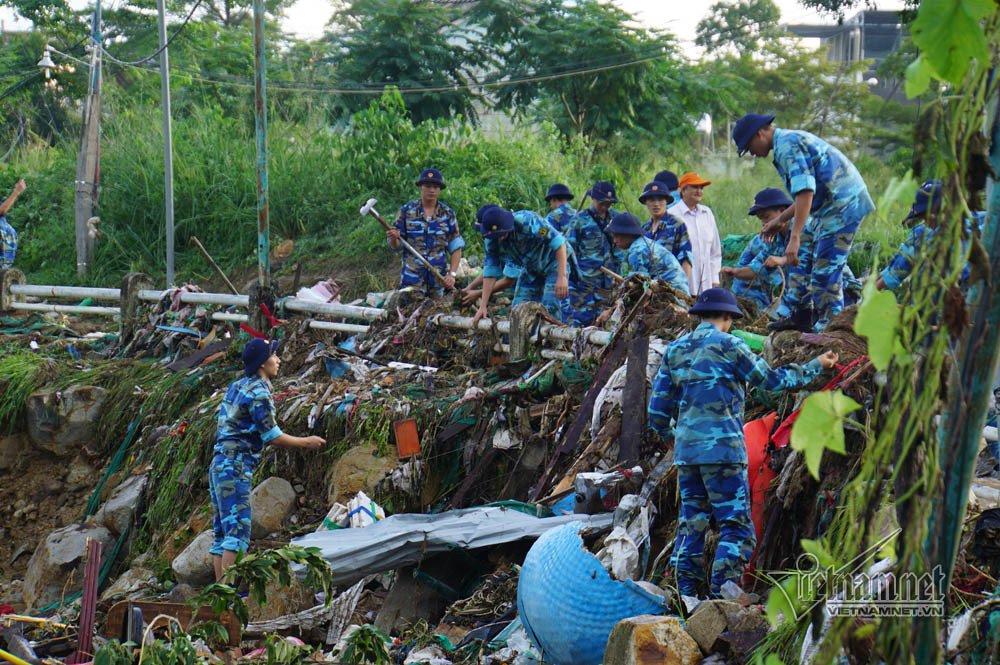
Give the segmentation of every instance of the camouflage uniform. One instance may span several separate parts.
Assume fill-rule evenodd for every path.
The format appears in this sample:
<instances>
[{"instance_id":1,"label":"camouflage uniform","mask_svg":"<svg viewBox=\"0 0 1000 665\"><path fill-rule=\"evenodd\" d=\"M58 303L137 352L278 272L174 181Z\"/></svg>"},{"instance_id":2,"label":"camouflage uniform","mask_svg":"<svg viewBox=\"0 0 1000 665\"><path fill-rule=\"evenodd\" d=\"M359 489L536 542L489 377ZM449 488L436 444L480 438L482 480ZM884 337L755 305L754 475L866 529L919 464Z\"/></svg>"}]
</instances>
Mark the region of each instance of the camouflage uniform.
<instances>
[{"instance_id":1,"label":"camouflage uniform","mask_svg":"<svg viewBox=\"0 0 1000 665\"><path fill-rule=\"evenodd\" d=\"M645 235L663 246L670 251L679 262L687 261L691 265L692 244L685 223L673 215L667 214L661 220L655 233L652 232L652 220L643 225L642 229Z\"/></svg>"},{"instance_id":2,"label":"camouflage uniform","mask_svg":"<svg viewBox=\"0 0 1000 665\"><path fill-rule=\"evenodd\" d=\"M528 210L513 212L514 228L506 238L484 238L484 261L483 278L496 278L505 277L516 280L513 305L529 301L542 303L557 320L563 321L567 313L567 299L558 299L555 294L555 285L558 275L557 250L565 245L567 249L567 271L569 272L572 259L572 252L564 236L537 214Z\"/></svg>"},{"instance_id":3,"label":"camouflage uniform","mask_svg":"<svg viewBox=\"0 0 1000 665\"><path fill-rule=\"evenodd\" d=\"M625 252L626 256L620 267L620 275L626 278L634 274L643 275L666 282L679 291L686 294L690 293L686 276L675 256L662 245L646 237L637 237Z\"/></svg>"},{"instance_id":4,"label":"camouflage uniform","mask_svg":"<svg viewBox=\"0 0 1000 665\"><path fill-rule=\"evenodd\" d=\"M928 226L923 222L913 227L885 269L881 271L880 276L888 289L896 291L910 274L926 244L932 239L937 229ZM975 212L972 220L965 219L965 237L962 244L963 253L968 251L969 239L974 224L980 231L985 220L985 212ZM961 274L961 281L966 281L970 273L970 267L965 265Z\"/></svg>"},{"instance_id":5,"label":"camouflage uniform","mask_svg":"<svg viewBox=\"0 0 1000 665\"><path fill-rule=\"evenodd\" d=\"M269 384L257 375L243 378L230 385L218 412L218 427L213 459L209 471L209 486L213 514L214 542L211 551L212 555L221 555L223 551L245 552L249 546L251 521L250 493L252 488L252 477L265 444L281 436L282 432L275 422L274 407Z\"/></svg>"},{"instance_id":6,"label":"camouflage uniform","mask_svg":"<svg viewBox=\"0 0 1000 665\"><path fill-rule=\"evenodd\" d=\"M400 231L402 237L427 259L441 274L445 274L449 269L451 254L463 248L465 244L458 227L456 216L452 209L439 201L434 215L429 219L424 217L421 201L417 199L402 206L393 227ZM444 291L431 272L415 257L400 246L402 254L402 266L400 278L400 287L421 285L426 295L442 296Z\"/></svg>"},{"instance_id":7,"label":"camouflage uniform","mask_svg":"<svg viewBox=\"0 0 1000 665\"><path fill-rule=\"evenodd\" d=\"M554 228L561 233L565 233L577 213L570 203L563 203L548 213L545 219Z\"/></svg>"},{"instance_id":8,"label":"camouflage uniform","mask_svg":"<svg viewBox=\"0 0 1000 665\"><path fill-rule=\"evenodd\" d=\"M8 269L14 266L18 245L18 235L16 231L9 223L5 215L0 217L0 269Z\"/></svg>"},{"instance_id":9,"label":"camouflage uniform","mask_svg":"<svg viewBox=\"0 0 1000 665\"><path fill-rule=\"evenodd\" d=\"M768 268L763 265L769 256L784 257L789 234L776 234L771 242L766 242L761 235L754 236L743 251L737 263L736 268L750 268L756 276L750 280L733 279L731 290L737 296L756 302L763 309L771 305L775 294L780 292L783 279L787 279L787 270L783 267Z\"/></svg>"},{"instance_id":10,"label":"camouflage uniform","mask_svg":"<svg viewBox=\"0 0 1000 665\"><path fill-rule=\"evenodd\" d=\"M747 383L769 391L789 390L804 386L820 374L822 367L815 359L801 366L791 365L774 369L752 352L742 340L720 331L712 323L703 322L693 331L668 345L654 383L649 409L650 426L662 436L672 433L674 438L674 462L678 467L681 504L678 530L672 565L676 570L678 588L682 594L696 596L696 586L706 579L702 563L705 531L713 515L720 529L720 539L711 575L710 592L717 595L725 581L738 582L755 544L748 497L747 454L743 433L743 410Z\"/></svg>"},{"instance_id":11,"label":"camouflage uniform","mask_svg":"<svg viewBox=\"0 0 1000 665\"><path fill-rule=\"evenodd\" d=\"M800 192L810 189L814 193L810 216L800 237L799 265L789 269L789 282L777 314L782 317L789 317L800 307L812 305L817 313L817 330L823 329L832 317L843 309L842 273L857 230L864 217L874 210L874 205L861 176L854 165L836 148L808 132L775 128L773 145L774 153L773 162L788 191L793 197Z\"/></svg>"},{"instance_id":12,"label":"camouflage uniform","mask_svg":"<svg viewBox=\"0 0 1000 665\"><path fill-rule=\"evenodd\" d=\"M613 209L609 210L607 218L601 219L597 218L595 210L591 207L577 215L565 235L576 256L579 273L570 283L570 295L569 300L571 321L566 322L582 327L591 325L603 309L601 291L610 288L610 278L599 269L603 267L616 272L624 258L624 252L616 248L610 235L605 229L617 212Z\"/></svg>"}]
</instances>

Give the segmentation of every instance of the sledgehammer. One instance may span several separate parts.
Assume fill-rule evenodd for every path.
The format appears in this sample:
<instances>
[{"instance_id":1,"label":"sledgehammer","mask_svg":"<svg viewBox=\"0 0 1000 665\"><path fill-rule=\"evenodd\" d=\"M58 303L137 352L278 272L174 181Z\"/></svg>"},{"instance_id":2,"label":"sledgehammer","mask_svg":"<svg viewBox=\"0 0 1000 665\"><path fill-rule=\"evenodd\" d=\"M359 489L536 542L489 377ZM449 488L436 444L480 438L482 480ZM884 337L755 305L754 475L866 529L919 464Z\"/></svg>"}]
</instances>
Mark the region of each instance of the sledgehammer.
<instances>
[{"instance_id":1,"label":"sledgehammer","mask_svg":"<svg viewBox=\"0 0 1000 665\"><path fill-rule=\"evenodd\" d=\"M422 263L443 286L445 286L445 279L440 273L426 258L404 239L400 237L400 242L404 249L405 249ZM371 198L360 208L360 214L363 216L370 214L377 219L380 224L387 230L391 230L393 227L387 223L385 219L374 209L377 199Z\"/></svg>"}]
</instances>

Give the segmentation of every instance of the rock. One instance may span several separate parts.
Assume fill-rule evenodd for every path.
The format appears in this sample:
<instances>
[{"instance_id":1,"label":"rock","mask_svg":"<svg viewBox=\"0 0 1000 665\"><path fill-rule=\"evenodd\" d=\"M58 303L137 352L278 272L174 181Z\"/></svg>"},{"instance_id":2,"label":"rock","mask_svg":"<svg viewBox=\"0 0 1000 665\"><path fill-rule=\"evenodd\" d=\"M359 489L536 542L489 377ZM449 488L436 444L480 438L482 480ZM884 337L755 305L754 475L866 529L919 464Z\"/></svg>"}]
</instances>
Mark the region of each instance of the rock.
<instances>
[{"instance_id":1,"label":"rock","mask_svg":"<svg viewBox=\"0 0 1000 665\"><path fill-rule=\"evenodd\" d=\"M98 470L92 465L82 456L78 456L69 464L65 480L66 484L72 488L82 485L88 486L92 486L93 480Z\"/></svg>"},{"instance_id":2,"label":"rock","mask_svg":"<svg viewBox=\"0 0 1000 665\"><path fill-rule=\"evenodd\" d=\"M731 615L727 617L727 630L719 638L727 644L729 653L742 662L748 662L752 653L761 640L768 634L770 627L768 620L759 606L741 609L736 616ZM862 659L854 662L866 662L871 659Z\"/></svg>"},{"instance_id":3,"label":"rock","mask_svg":"<svg viewBox=\"0 0 1000 665\"><path fill-rule=\"evenodd\" d=\"M302 584L297 578L293 578L291 586L282 588L275 580L268 583L265 590L267 601L265 605L259 605L250 597L247 601L250 622L257 622L266 621L312 608L318 604L312 590Z\"/></svg>"},{"instance_id":4,"label":"rock","mask_svg":"<svg viewBox=\"0 0 1000 665\"><path fill-rule=\"evenodd\" d=\"M185 604L198 594L198 590L188 584L181 583L174 586L165 597L163 601L174 603Z\"/></svg>"},{"instance_id":5,"label":"rock","mask_svg":"<svg viewBox=\"0 0 1000 665\"><path fill-rule=\"evenodd\" d=\"M93 441L96 423L107 397L107 390L96 386L74 386L62 391L48 390L38 391L29 396L26 405L29 436L34 444L41 449L62 456L74 455L79 449Z\"/></svg>"},{"instance_id":6,"label":"rock","mask_svg":"<svg viewBox=\"0 0 1000 665\"><path fill-rule=\"evenodd\" d=\"M27 433L17 433L7 436L0 436L0 471L8 471L19 467L23 460L32 454L33 450L30 444L30 440Z\"/></svg>"},{"instance_id":7,"label":"rock","mask_svg":"<svg viewBox=\"0 0 1000 665\"><path fill-rule=\"evenodd\" d=\"M729 601L713 600L700 603L697 608L688 619L686 623L686 630L706 654L710 653L721 634L729 628L728 616L738 614L740 607L737 603Z\"/></svg>"},{"instance_id":8,"label":"rock","mask_svg":"<svg viewBox=\"0 0 1000 665\"><path fill-rule=\"evenodd\" d=\"M654 615L643 615L622 620L615 626L609 637L603 660L603 665L695 665L701 661L702 655L698 645L684 629L678 618Z\"/></svg>"},{"instance_id":9,"label":"rock","mask_svg":"<svg viewBox=\"0 0 1000 665\"><path fill-rule=\"evenodd\" d=\"M109 500L102 505L95 516L96 521L102 524L118 535L124 533L131 523L133 517L139 506L140 500L149 480L148 475L129 476L117 487Z\"/></svg>"},{"instance_id":10,"label":"rock","mask_svg":"<svg viewBox=\"0 0 1000 665\"><path fill-rule=\"evenodd\" d=\"M375 457L373 446L357 446L347 451L331 468L328 478L328 505L337 502L347 504L360 490L372 495L378 482L398 466L398 458L393 451L383 457Z\"/></svg>"},{"instance_id":11,"label":"rock","mask_svg":"<svg viewBox=\"0 0 1000 665\"><path fill-rule=\"evenodd\" d=\"M189 584L195 587L199 587L212 582L215 578L213 559L210 551L215 537L210 529L199 534L172 562L171 567L179 584Z\"/></svg>"},{"instance_id":12,"label":"rock","mask_svg":"<svg viewBox=\"0 0 1000 665\"><path fill-rule=\"evenodd\" d=\"M115 602L121 600L135 600L147 596L159 587L154 572L145 568L137 567L130 569L117 578L114 583L103 592L100 597L101 602Z\"/></svg>"},{"instance_id":13,"label":"rock","mask_svg":"<svg viewBox=\"0 0 1000 665\"><path fill-rule=\"evenodd\" d=\"M283 522L295 504L296 494L291 484L287 480L273 476L266 479L253 489L251 496L251 538L263 538L272 533L280 531Z\"/></svg>"},{"instance_id":14,"label":"rock","mask_svg":"<svg viewBox=\"0 0 1000 665\"><path fill-rule=\"evenodd\" d=\"M50 532L39 544L29 562L24 581L24 600L28 608L38 608L59 601L62 596L70 575L74 576L74 589L81 587L83 583L83 572L88 539L93 538L101 542L105 554L116 539L106 527L86 523L72 525Z\"/></svg>"}]
</instances>

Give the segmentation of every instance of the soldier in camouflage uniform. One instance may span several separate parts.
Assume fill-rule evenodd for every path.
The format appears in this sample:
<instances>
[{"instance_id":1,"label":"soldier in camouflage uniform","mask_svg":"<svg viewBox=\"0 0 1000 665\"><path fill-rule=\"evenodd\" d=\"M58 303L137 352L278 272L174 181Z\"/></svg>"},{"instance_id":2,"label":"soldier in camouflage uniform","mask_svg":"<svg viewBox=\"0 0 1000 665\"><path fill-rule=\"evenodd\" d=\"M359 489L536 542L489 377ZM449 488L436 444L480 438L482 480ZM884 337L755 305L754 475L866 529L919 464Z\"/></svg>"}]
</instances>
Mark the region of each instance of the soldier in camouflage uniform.
<instances>
[{"instance_id":1,"label":"soldier in camouflage uniform","mask_svg":"<svg viewBox=\"0 0 1000 665\"><path fill-rule=\"evenodd\" d=\"M856 167L835 147L808 132L776 128L773 124L774 115L747 114L734 125L733 138L741 155L747 151L758 157L765 157L774 149L773 163L795 203L773 221L773 226L793 219L785 254L790 270L788 284L778 312L782 319L771 324L772 329L822 330L844 307L843 272L854 237L864 217L875 209L865 184Z\"/></svg>"},{"instance_id":2,"label":"soldier in camouflage uniform","mask_svg":"<svg viewBox=\"0 0 1000 665\"><path fill-rule=\"evenodd\" d=\"M904 224L913 224L918 220L924 220L913 226L902 244L887 266L881 272L876 285L880 289L887 289L897 291L910 274L920 255L935 234L938 226L937 216L942 205L942 184L940 180L932 179L924 182L916 193L914 202L908 215L904 220ZM973 228L980 233L985 219L985 213L980 211L972 213L972 219L965 219L965 231L962 243L962 253L967 252ZM966 263L959 278L964 282L969 278L970 268Z\"/></svg>"},{"instance_id":3,"label":"soldier in camouflage uniform","mask_svg":"<svg viewBox=\"0 0 1000 665\"><path fill-rule=\"evenodd\" d=\"M686 278L690 280L692 265L692 245L685 222L666 212L668 204L674 200L667 184L655 180L647 184L639 198L639 202L646 206L652 218L642 228L644 235L662 245L673 254L682 267Z\"/></svg>"},{"instance_id":4,"label":"soldier in camouflage uniform","mask_svg":"<svg viewBox=\"0 0 1000 665\"><path fill-rule=\"evenodd\" d=\"M18 246L18 235L15 229L8 222L6 215L19 197L26 190L26 182L21 178L16 183L10 195L0 205L0 269L7 269L12 268L15 262Z\"/></svg>"},{"instance_id":5,"label":"soldier in camouflage uniform","mask_svg":"<svg viewBox=\"0 0 1000 665\"><path fill-rule=\"evenodd\" d=\"M559 183L550 186L545 198L551 209L545 220L561 233L565 233L569 225L577 213L571 204L574 196L566 185Z\"/></svg>"},{"instance_id":6,"label":"soldier in camouflage uniform","mask_svg":"<svg viewBox=\"0 0 1000 665\"><path fill-rule=\"evenodd\" d=\"M455 274L458 269L465 243L461 235L454 210L438 200L439 192L446 187L442 174L435 169L425 169L416 182L421 192L421 197L402 206L392 229L387 231L388 246L395 251L401 251L400 238L404 239L427 259L444 277L444 285L439 284L431 272L415 257L407 251L402 251L402 265L399 288L412 286L421 288L427 296L442 296L446 287L449 291L455 284Z\"/></svg>"},{"instance_id":7,"label":"soldier in camouflage uniform","mask_svg":"<svg viewBox=\"0 0 1000 665\"><path fill-rule=\"evenodd\" d=\"M787 277L785 270L785 249L788 238L788 223L786 222L766 236L763 232L753 237L744 250L735 267L723 267L721 273L733 277L731 289L735 295L753 301L762 309L768 308ZM782 190L775 188L766 188L757 193L748 214L759 218L764 227L793 203Z\"/></svg>"},{"instance_id":8,"label":"soldier in camouflage uniform","mask_svg":"<svg viewBox=\"0 0 1000 665\"><path fill-rule=\"evenodd\" d=\"M277 342L254 338L246 344L242 354L245 376L230 385L220 406L214 455L209 468L209 486L213 517L214 541L211 550L217 581L235 560L237 554L246 551L250 542L251 519L250 497L253 474L265 444L304 449L318 448L326 442L319 436L297 437L284 433L276 423L270 381L277 376L281 360L276 354Z\"/></svg>"},{"instance_id":9,"label":"soldier in camouflage uniform","mask_svg":"<svg viewBox=\"0 0 1000 665\"><path fill-rule=\"evenodd\" d=\"M610 288L610 278L599 269L603 267L613 271L618 270L625 253L615 247L606 227L617 212L611 207L617 200L615 188L610 182L599 181L587 192L593 202L589 209L579 212L566 232L566 237L574 252L580 273L575 276L570 289L570 323L582 327L591 325L603 308L603 297L601 292Z\"/></svg>"},{"instance_id":10,"label":"soldier in camouflage uniform","mask_svg":"<svg viewBox=\"0 0 1000 665\"><path fill-rule=\"evenodd\" d=\"M556 320L563 321L566 314L568 287L568 272L572 254L564 236L533 211L524 210L513 213L495 205L485 205L477 213L477 228L484 237L484 256L483 285L479 308L474 317L473 325L488 315L487 308L491 295L501 279L504 284L515 283L513 306L528 301L541 302Z\"/></svg>"},{"instance_id":11,"label":"soldier in camouflage uniform","mask_svg":"<svg viewBox=\"0 0 1000 665\"><path fill-rule=\"evenodd\" d=\"M619 270L619 274L626 278L632 275L639 275L662 280L685 295L689 294L687 278L680 264L673 254L660 244L645 236L638 220L635 215L625 212L615 216L608 228L613 236L616 247L626 253Z\"/></svg>"},{"instance_id":12,"label":"soldier in camouflage uniform","mask_svg":"<svg viewBox=\"0 0 1000 665\"><path fill-rule=\"evenodd\" d=\"M703 290L690 312L703 320L694 331L667 345L655 380L648 412L650 426L662 436L673 435L681 501L676 543L671 562L676 572L677 588L682 595L698 596L698 587L707 580L702 563L705 533L713 515L719 528L719 541L709 581L709 593L717 597L725 581L739 583L744 566L753 551L756 541L750 511L746 448L743 433L743 410L747 383L768 391L793 390L804 386L837 362L837 355L829 351L802 366L790 365L774 369L752 352L742 340L729 334L733 321L743 315L732 293L722 287Z\"/></svg>"}]
</instances>

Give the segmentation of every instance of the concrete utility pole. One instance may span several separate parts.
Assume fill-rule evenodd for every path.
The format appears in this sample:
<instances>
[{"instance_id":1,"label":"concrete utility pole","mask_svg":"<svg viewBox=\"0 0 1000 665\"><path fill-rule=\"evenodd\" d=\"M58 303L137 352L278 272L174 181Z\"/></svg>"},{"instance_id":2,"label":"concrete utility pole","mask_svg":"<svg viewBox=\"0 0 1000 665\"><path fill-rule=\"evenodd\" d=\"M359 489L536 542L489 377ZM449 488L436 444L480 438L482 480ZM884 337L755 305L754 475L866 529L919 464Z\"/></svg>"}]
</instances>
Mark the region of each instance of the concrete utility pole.
<instances>
[{"instance_id":1,"label":"concrete utility pole","mask_svg":"<svg viewBox=\"0 0 1000 665\"><path fill-rule=\"evenodd\" d=\"M165 0L157 0L157 8L159 16L159 32L161 83L162 117L164 145L165 224L166 242L166 287L174 286L175 281L175 264L174 260L175 242L174 219L171 108L169 63L166 28Z\"/></svg>"},{"instance_id":2,"label":"concrete utility pole","mask_svg":"<svg viewBox=\"0 0 1000 665\"><path fill-rule=\"evenodd\" d=\"M84 105L81 141L77 165L75 188L75 226L77 274L81 277L86 276L92 268L94 253L94 239L90 231L89 222L93 216L99 179L99 154L102 74L101 69L102 20L100 0L96 0L92 28L90 74L87 98Z\"/></svg>"}]
</instances>

